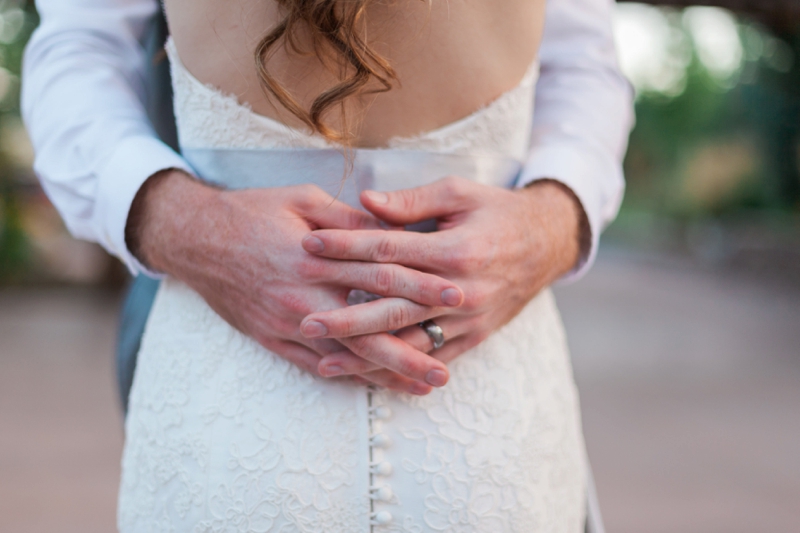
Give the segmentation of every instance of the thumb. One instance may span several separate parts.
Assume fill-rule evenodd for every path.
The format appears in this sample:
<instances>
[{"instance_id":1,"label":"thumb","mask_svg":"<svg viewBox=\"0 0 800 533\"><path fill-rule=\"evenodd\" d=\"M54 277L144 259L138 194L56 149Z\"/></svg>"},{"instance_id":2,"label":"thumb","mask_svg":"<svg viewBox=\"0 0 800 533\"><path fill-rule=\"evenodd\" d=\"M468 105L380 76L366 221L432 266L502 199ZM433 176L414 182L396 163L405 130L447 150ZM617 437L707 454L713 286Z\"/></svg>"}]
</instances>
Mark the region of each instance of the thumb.
<instances>
[{"instance_id":1,"label":"thumb","mask_svg":"<svg viewBox=\"0 0 800 533\"><path fill-rule=\"evenodd\" d=\"M473 202L470 194L472 182L463 178L453 177L447 177L425 186L389 192L363 191L360 196L361 203L368 210L380 219L395 225L406 225L413 224L430 219L439 219L469 209Z\"/></svg>"}]
</instances>

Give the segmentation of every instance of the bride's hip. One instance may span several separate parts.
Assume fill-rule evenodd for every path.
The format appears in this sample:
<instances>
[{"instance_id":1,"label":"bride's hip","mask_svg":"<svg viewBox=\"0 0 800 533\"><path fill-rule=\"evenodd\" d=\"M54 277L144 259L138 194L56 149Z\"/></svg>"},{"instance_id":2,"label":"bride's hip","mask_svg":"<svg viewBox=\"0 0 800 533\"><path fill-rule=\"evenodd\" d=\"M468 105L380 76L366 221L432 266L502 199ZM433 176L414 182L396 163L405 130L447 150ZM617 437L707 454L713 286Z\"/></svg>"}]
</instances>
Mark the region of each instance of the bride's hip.
<instances>
[{"instance_id":1,"label":"bride's hip","mask_svg":"<svg viewBox=\"0 0 800 533\"><path fill-rule=\"evenodd\" d=\"M328 380L314 376L296 367L238 331L226 322L194 291L178 280L168 278L161 285L145 330L139 362L140 367L171 365L183 366L172 359L191 363L194 380L205 378L216 379L220 366L229 365L240 367L242 373L263 375L266 381L258 385L269 391L287 384L315 386L325 382L342 383L344 380ZM449 365L454 376L479 369L497 377L504 373L525 376L526 381L544 378L543 372L558 374L560 379L572 380L572 373L563 325L551 290L545 289L528 303L518 315L479 345L460 356ZM344 386L354 386L348 380Z\"/></svg>"}]
</instances>

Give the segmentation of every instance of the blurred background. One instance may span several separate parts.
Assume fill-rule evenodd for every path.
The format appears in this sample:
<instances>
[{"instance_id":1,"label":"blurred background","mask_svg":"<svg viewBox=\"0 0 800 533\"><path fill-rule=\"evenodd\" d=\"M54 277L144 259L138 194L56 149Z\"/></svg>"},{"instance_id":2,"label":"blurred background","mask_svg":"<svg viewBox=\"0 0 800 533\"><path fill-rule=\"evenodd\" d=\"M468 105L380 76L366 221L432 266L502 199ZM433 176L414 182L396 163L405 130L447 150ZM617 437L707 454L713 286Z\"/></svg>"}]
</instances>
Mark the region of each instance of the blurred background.
<instances>
[{"instance_id":1,"label":"blurred background","mask_svg":"<svg viewBox=\"0 0 800 533\"><path fill-rule=\"evenodd\" d=\"M556 289L570 338L583 407L586 437L608 530L613 533L800 531L800 188L800 3L792 0L717 0L718 7L691 6L691 1L664 0L677 5L617 4L614 23L621 64L636 90L637 123L625 164L629 189L619 217L605 235L597 265L583 281ZM112 350L125 271L97 246L71 239L31 172L32 151L18 114L21 50L38 20L31 1L0 0L0 532L112 532L123 432L112 368Z\"/></svg>"}]
</instances>

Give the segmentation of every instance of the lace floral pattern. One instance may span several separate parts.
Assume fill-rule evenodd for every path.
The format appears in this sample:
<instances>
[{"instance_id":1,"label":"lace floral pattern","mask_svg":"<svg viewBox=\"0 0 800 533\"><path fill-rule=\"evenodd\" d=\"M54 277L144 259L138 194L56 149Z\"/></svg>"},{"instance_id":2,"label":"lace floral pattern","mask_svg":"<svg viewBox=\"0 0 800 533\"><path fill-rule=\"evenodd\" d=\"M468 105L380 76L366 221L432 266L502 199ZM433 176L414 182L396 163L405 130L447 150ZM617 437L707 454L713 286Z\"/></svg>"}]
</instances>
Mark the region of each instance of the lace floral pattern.
<instances>
[{"instance_id":1,"label":"lace floral pattern","mask_svg":"<svg viewBox=\"0 0 800 533\"><path fill-rule=\"evenodd\" d=\"M540 65L536 62L531 65L518 85L484 107L464 118L441 128L408 138L396 137L388 142L388 148L473 155L507 154L523 161L528 151L530 140L529 135L533 118L533 96Z\"/></svg>"},{"instance_id":2,"label":"lace floral pattern","mask_svg":"<svg viewBox=\"0 0 800 533\"><path fill-rule=\"evenodd\" d=\"M582 492L577 488L585 486L585 467L576 391L571 380L571 370L563 331L551 293L545 292L530 303L526 309L508 325L477 347L450 364L451 382L424 398L383 393L396 415L386 429L392 439L404 443L385 455L388 460L399 465L407 479L395 489L403 508L416 509L426 531L466 532L515 531L581 531L584 514Z\"/></svg>"},{"instance_id":3,"label":"lace floral pattern","mask_svg":"<svg viewBox=\"0 0 800 533\"><path fill-rule=\"evenodd\" d=\"M550 291L544 291L504 328L450 364L451 381L425 398L368 389L348 381L322 380L303 372L230 327L197 294L178 281L167 279L161 286L145 333L130 400L118 519L120 533L153 532L231 533L238 532L413 533L582 532L585 507L585 463L578 402L561 321ZM221 148L323 147L325 142L254 114L249 108L192 78L181 65L170 42L179 134L183 146ZM391 147L470 154L485 151L518 158L526 150L536 72L535 64L518 87L463 121L412 139L394 139Z\"/></svg>"},{"instance_id":4,"label":"lace floral pattern","mask_svg":"<svg viewBox=\"0 0 800 533\"><path fill-rule=\"evenodd\" d=\"M254 113L250 106L241 102L233 95L225 94L212 86L201 83L183 65L173 42L168 40L166 49L170 59L175 98L175 112L181 146L189 148L257 148L270 147L293 148L329 148L333 146L323 138L287 126L270 118ZM518 85L484 107L464 118L441 128L410 137L396 137L389 140L387 148L417 150L461 154L507 154L522 160L528 151L529 137L533 116L533 94L539 70L538 60L531 65Z\"/></svg>"},{"instance_id":5,"label":"lace floral pattern","mask_svg":"<svg viewBox=\"0 0 800 533\"><path fill-rule=\"evenodd\" d=\"M253 112L250 106L239 102L235 96L223 93L212 86L201 83L182 64L171 39L166 42L166 49L170 60L174 99L174 108L180 145L187 148L259 148L267 146L285 148L327 148L331 146L324 138L310 135Z\"/></svg>"},{"instance_id":6,"label":"lace floral pattern","mask_svg":"<svg viewBox=\"0 0 800 533\"><path fill-rule=\"evenodd\" d=\"M451 383L425 397L374 391L371 400L388 414L370 430L368 390L350 383L320 380L296 368L229 327L194 292L172 279L163 284L148 326L132 394L123 467L119 522L121 531L263 532L459 532L538 531L578 533L584 517L584 462L578 403L561 324L550 292L538 296L512 323L451 364ZM370 464L389 463L394 470L374 483L392 488L391 498L370 503ZM377 432L388 437L388 448L370 448L368 438ZM369 517L384 510L393 517L389 523L370 526Z\"/></svg>"},{"instance_id":7,"label":"lace floral pattern","mask_svg":"<svg viewBox=\"0 0 800 533\"><path fill-rule=\"evenodd\" d=\"M175 281L167 280L157 299L141 351L126 429L127 435L119 518L121 531L255 532L260 531L334 531L325 524L340 524L338 531L358 531L369 511L365 476L359 476L358 462L367 450L359 435L364 429L359 421L358 406L364 402L364 391L346 390L344 384L320 381L257 345L222 321L195 293Z\"/></svg>"}]
</instances>

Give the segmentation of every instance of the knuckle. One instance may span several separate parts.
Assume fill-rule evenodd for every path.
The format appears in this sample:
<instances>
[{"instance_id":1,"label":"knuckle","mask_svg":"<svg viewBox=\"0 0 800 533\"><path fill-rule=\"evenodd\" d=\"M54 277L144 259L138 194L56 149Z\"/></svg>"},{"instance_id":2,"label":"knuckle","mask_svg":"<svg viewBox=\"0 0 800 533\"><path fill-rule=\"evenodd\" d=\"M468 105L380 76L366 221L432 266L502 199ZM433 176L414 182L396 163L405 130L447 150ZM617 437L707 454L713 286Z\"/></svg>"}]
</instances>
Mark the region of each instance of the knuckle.
<instances>
[{"instance_id":1,"label":"knuckle","mask_svg":"<svg viewBox=\"0 0 800 533\"><path fill-rule=\"evenodd\" d=\"M331 323L330 325L333 332L342 336L347 337L352 336L355 329L356 323L353 317L349 316L345 316L340 320Z\"/></svg>"},{"instance_id":2,"label":"knuckle","mask_svg":"<svg viewBox=\"0 0 800 533\"><path fill-rule=\"evenodd\" d=\"M463 207L474 206L476 198L476 183L460 177L454 176L444 178L443 184L445 195L454 203Z\"/></svg>"},{"instance_id":3,"label":"knuckle","mask_svg":"<svg viewBox=\"0 0 800 533\"><path fill-rule=\"evenodd\" d=\"M294 270L301 278L308 280L318 280L323 277L326 269L324 263L321 261L309 258L300 261L295 264Z\"/></svg>"},{"instance_id":4,"label":"knuckle","mask_svg":"<svg viewBox=\"0 0 800 533\"><path fill-rule=\"evenodd\" d=\"M461 307L467 312L477 312L483 307L487 300L487 292L476 288L469 291L465 296L464 302Z\"/></svg>"},{"instance_id":5,"label":"knuckle","mask_svg":"<svg viewBox=\"0 0 800 533\"><path fill-rule=\"evenodd\" d=\"M299 195L298 202L299 206L305 208L313 208L323 201L327 195L324 191L317 186L312 184L305 184L297 186Z\"/></svg>"},{"instance_id":6,"label":"knuckle","mask_svg":"<svg viewBox=\"0 0 800 533\"><path fill-rule=\"evenodd\" d=\"M475 269L479 262L480 254L480 249L470 242L459 242L452 248L450 259L452 263L452 267L459 272L468 272Z\"/></svg>"},{"instance_id":7,"label":"knuckle","mask_svg":"<svg viewBox=\"0 0 800 533\"><path fill-rule=\"evenodd\" d=\"M387 312L387 320L391 329L398 329L410 325L411 314L408 308L404 305L392 305Z\"/></svg>"},{"instance_id":8,"label":"knuckle","mask_svg":"<svg viewBox=\"0 0 800 533\"><path fill-rule=\"evenodd\" d=\"M457 247L456 249L452 250L448 261L451 268L456 272L463 273L468 271L473 263L473 258L470 251L462 247Z\"/></svg>"},{"instance_id":9,"label":"knuckle","mask_svg":"<svg viewBox=\"0 0 800 533\"><path fill-rule=\"evenodd\" d=\"M319 186L312 184L305 184L306 190L309 197L316 199L326 197L327 195Z\"/></svg>"},{"instance_id":10,"label":"knuckle","mask_svg":"<svg viewBox=\"0 0 800 533\"><path fill-rule=\"evenodd\" d=\"M395 269L387 266L380 266L375 269L373 280L376 291L383 295L388 295L396 285L396 274Z\"/></svg>"},{"instance_id":11,"label":"knuckle","mask_svg":"<svg viewBox=\"0 0 800 533\"><path fill-rule=\"evenodd\" d=\"M443 187L447 190L454 190L458 187L459 183L459 178L453 175L449 175L441 179L441 183Z\"/></svg>"},{"instance_id":12,"label":"knuckle","mask_svg":"<svg viewBox=\"0 0 800 533\"><path fill-rule=\"evenodd\" d=\"M313 186L309 184L296 185L295 190L297 194L297 203L303 204L309 201L313 194Z\"/></svg>"},{"instance_id":13,"label":"knuckle","mask_svg":"<svg viewBox=\"0 0 800 533\"><path fill-rule=\"evenodd\" d=\"M465 258L462 253L454 251L449 256L447 260L447 264L449 269L457 273L463 273L467 262Z\"/></svg>"},{"instance_id":14,"label":"knuckle","mask_svg":"<svg viewBox=\"0 0 800 533\"><path fill-rule=\"evenodd\" d=\"M452 286L445 281L429 275L412 273L412 282L409 287L413 292L414 301L421 303L432 299L431 295L437 294L435 306L438 304L438 298L443 290Z\"/></svg>"},{"instance_id":15,"label":"knuckle","mask_svg":"<svg viewBox=\"0 0 800 533\"><path fill-rule=\"evenodd\" d=\"M362 355L370 351L371 344L369 336L363 335L364 336L349 337L348 344L352 351L359 355Z\"/></svg>"},{"instance_id":16,"label":"knuckle","mask_svg":"<svg viewBox=\"0 0 800 533\"><path fill-rule=\"evenodd\" d=\"M396 197L399 202L401 208L406 211L410 211L414 206L416 197L413 190L402 190L395 193L397 195Z\"/></svg>"},{"instance_id":17,"label":"knuckle","mask_svg":"<svg viewBox=\"0 0 800 533\"><path fill-rule=\"evenodd\" d=\"M357 229L369 229L377 227L377 222L367 214L354 209L350 209L348 217L349 227Z\"/></svg>"},{"instance_id":18,"label":"knuckle","mask_svg":"<svg viewBox=\"0 0 800 533\"><path fill-rule=\"evenodd\" d=\"M422 241L420 249L420 257L429 263L438 265L442 263L443 254L446 254L446 249L449 247L446 242L427 239Z\"/></svg>"},{"instance_id":19,"label":"knuckle","mask_svg":"<svg viewBox=\"0 0 800 533\"><path fill-rule=\"evenodd\" d=\"M298 324L294 322L284 319L274 319L270 325L272 330L280 336L280 337L288 339L296 336L298 332Z\"/></svg>"},{"instance_id":20,"label":"knuckle","mask_svg":"<svg viewBox=\"0 0 800 533\"><path fill-rule=\"evenodd\" d=\"M302 297L290 291L286 291L277 295L276 297L278 305L280 305L284 311L288 311L291 315L303 315L310 314L311 310L307 301Z\"/></svg>"},{"instance_id":21,"label":"knuckle","mask_svg":"<svg viewBox=\"0 0 800 533\"><path fill-rule=\"evenodd\" d=\"M392 262L397 254L397 246L387 235L385 237L379 240L373 251L375 261L383 263Z\"/></svg>"},{"instance_id":22,"label":"knuckle","mask_svg":"<svg viewBox=\"0 0 800 533\"><path fill-rule=\"evenodd\" d=\"M268 350L283 357L281 352L279 343L273 335L267 334L263 332L260 332L249 335L253 338L262 346Z\"/></svg>"},{"instance_id":23,"label":"knuckle","mask_svg":"<svg viewBox=\"0 0 800 533\"><path fill-rule=\"evenodd\" d=\"M462 179L455 176L448 176L442 179L442 186L446 194L450 195L448 196L458 197L462 195L464 190Z\"/></svg>"},{"instance_id":24,"label":"knuckle","mask_svg":"<svg viewBox=\"0 0 800 533\"><path fill-rule=\"evenodd\" d=\"M413 358L406 356L398 361L397 368L398 373L410 377L420 376L424 374L424 369L422 364Z\"/></svg>"},{"instance_id":25,"label":"knuckle","mask_svg":"<svg viewBox=\"0 0 800 533\"><path fill-rule=\"evenodd\" d=\"M354 210L349 207L346 207L344 213L344 220L347 228L359 228L363 226L363 216L358 212Z\"/></svg>"}]
</instances>

